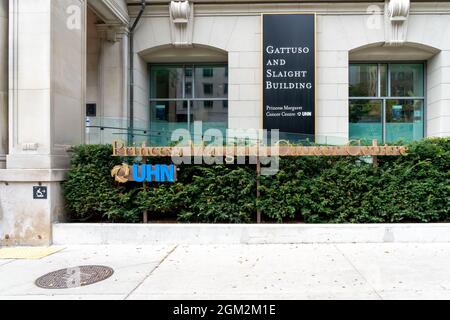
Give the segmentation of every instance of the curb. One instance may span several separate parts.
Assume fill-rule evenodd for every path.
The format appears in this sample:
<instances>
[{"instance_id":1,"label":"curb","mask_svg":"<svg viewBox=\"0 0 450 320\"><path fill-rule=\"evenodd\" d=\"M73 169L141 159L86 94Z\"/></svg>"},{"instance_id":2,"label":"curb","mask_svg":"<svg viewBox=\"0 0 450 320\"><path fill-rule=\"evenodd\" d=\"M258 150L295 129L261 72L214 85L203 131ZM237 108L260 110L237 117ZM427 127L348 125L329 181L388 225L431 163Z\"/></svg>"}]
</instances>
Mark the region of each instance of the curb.
<instances>
[{"instance_id":1,"label":"curb","mask_svg":"<svg viewBox=\"0 0 450 320\"><path fill-rule=\"evenodd\" d=\"M450 223L384 224L240 224L236 225L230 224L81 224L55 223L53 227L53 244L58 245L94 245L98 244L111 245L142 245L165 244L197 244L201 245L220 244L285 244L318 243L423 243L450 242Z\"/></svg>"}]
</instances>

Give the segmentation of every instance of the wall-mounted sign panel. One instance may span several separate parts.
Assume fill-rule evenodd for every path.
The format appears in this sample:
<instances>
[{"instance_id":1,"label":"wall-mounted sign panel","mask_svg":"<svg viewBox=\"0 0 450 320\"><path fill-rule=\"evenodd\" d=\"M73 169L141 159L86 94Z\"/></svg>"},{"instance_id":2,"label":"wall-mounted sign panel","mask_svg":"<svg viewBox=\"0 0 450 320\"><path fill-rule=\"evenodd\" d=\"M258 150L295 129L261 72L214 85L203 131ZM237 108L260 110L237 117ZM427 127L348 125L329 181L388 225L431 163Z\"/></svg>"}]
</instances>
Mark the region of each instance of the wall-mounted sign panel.
<instances>
[{"instance_id":1,"label":"wall-mounted sign panel","mask_svg":"<svg viewBox=\"0 0 450 320\"><path fill-rule=\"evenodd\" d=\"M263 125L264 129L278 129L282 132L296 133L314 136L315 132L315 53L316 49L315 38L315 14L262 14L263 26Z\"/></svg>"},{"instance_id":2,"label":"wall-mounted sign panel","mask_svg":"<svg viewBox=\"0 0 450 320\"><path fill-rule=\"evenodd\" d=\"M48 195L47 188L47 186L33 186L33 199L38 200L43 200L47 199Z\"/></svg>"}]
</instances>

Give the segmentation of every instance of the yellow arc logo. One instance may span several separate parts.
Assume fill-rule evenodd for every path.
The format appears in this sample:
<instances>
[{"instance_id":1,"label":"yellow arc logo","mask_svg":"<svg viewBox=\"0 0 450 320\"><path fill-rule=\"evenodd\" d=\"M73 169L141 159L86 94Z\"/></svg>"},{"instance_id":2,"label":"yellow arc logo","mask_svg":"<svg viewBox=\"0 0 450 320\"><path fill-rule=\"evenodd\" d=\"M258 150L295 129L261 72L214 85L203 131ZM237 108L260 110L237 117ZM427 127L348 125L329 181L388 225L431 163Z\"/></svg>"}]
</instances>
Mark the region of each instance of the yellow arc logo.
<instances>
[{"instance_id":1,"label":"yellow arc logo","mask_svg":"<svg viewBox=\"0 0 450 320\"><path fill-rule=\"evenodd\" d=\"M122 165L118 165L113 168L111 172L111 176L115 178L115 182L116 181L120 183L124 183L128 182L129 179L128 178L130 174L130 168L128 164L124 163Z\"/></svg>"}]
</instances>

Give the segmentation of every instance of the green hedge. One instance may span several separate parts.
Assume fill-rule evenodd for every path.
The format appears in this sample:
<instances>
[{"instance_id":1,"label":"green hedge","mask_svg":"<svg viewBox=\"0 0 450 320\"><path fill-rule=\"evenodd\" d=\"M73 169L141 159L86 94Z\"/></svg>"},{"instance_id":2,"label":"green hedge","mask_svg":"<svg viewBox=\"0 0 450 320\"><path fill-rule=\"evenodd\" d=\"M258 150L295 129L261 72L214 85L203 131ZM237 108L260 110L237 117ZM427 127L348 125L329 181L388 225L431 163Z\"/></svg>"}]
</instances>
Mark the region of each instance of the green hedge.
<instances>
[{"instance_id":1,"label":"green hedge","mask_svg":"<svg viewBox=\"0 0 450 320\"><path fill-rule=\"evenodd\" d=\"M134 183L119 185L110 177L110 171L114 165L124 162L131 163L134 159L112 158L110 145L84 145L73 148L72 166L67 180L63 185L67 206L74 220L82 220L122 222L139 222L142 218L142 212L147 211L150 219L170 218L185 222L204 222L245 223L255 221L256 209L261 209L264 221L302 221L312 223L432 222L450 220L450 138L434 138L411 143L408 147L408 155L399 157L379 157L379 166L375 167L360 157L285 157L280 160L280 170L275 176L261 176L260 199L256 200L256 167L251 165L184 165L180 167L177 184L149 184L145 185ZM152 163L167 163L170 159L158 158Z\"/></svg>"}]
</instances>

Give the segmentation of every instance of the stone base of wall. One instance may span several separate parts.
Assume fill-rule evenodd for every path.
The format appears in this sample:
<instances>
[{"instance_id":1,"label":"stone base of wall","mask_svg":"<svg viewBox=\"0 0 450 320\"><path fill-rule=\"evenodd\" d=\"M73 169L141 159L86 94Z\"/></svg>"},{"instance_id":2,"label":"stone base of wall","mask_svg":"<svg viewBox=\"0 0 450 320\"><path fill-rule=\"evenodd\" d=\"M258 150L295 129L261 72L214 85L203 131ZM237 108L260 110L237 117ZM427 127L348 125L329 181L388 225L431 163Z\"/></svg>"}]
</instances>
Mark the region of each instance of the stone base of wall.
<instances>
[{"instance_id":1,"label":"stone base of wall","mask_svg":"<svg viewBox=\"0 0 450 320\"><path fill-rule=\"evenodd\" d=\"M60 182L64 180L66 170L34 170L30 169L22 170L9 170L5 169L0 171L0 246L15 246L20 245L41 246L50 245L52 242L52 223L58 221L62 221L64 208ZM33 186L40 186L47 187L47 199L33 199Z\"/></svg>"}]
</instances>

